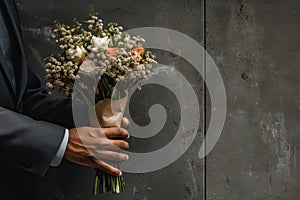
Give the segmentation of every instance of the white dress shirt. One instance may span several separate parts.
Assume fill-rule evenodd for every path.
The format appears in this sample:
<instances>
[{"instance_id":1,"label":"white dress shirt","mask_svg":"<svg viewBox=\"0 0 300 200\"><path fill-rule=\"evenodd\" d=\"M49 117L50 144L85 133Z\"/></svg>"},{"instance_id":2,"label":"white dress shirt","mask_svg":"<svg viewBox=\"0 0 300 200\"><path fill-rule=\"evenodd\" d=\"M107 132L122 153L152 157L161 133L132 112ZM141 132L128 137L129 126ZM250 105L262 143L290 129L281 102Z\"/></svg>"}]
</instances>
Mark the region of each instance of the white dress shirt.
<instances>
[{"instance_id":1,"label":"white dress shirt","mask_svg":"<svg viewBox=\"0 0 300 200\"><path fill-rule=\"evenodd\" d=\"M65 133L65 134L62 142L57 152L50 165L53 167L55 167L59 166L64 156L65 151L67 146L69 136L69 132L66 128Z\"/></svg>"}]
</instances>

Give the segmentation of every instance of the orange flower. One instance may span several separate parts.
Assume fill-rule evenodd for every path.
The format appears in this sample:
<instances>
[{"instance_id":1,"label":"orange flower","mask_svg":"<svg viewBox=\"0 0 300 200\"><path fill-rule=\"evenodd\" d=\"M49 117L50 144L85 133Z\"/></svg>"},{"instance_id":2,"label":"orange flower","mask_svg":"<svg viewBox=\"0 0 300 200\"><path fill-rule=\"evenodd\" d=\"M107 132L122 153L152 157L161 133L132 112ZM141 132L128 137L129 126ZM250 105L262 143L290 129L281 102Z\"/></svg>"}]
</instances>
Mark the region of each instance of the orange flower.
<instances>
[{"instance_id":1,"label":"orange flower","mask_svg":"<svg viewBox=\"0 0 300 200\"><path fill-rule=\"evenodd\" d=\"M116 56L116 52L118 51L118 48L108 48L106 52L106 55L108 58L112 56Z\"/></svg>"},{"instance_id":2,"label":"orange flower","mask_svg":"<svg viewBox=\"0 0 300 200\"><path fill-rule=\"evenodd\" d=\"M143 58L139 55L137 55L135 59L137 62L140 62L142 59Z\"/></svg>"},{"instance_id":3,"label":"orange flower","mask_svg":"<svg viewBox=\"0 0 300 200\"><path fill-rule=\"evenodd\" d=\"M133 50L136 52L141 55L142 54L143 54L145 50L144 49L143 47L139 46L138 46Z\"/></svg>"}]
</instances>

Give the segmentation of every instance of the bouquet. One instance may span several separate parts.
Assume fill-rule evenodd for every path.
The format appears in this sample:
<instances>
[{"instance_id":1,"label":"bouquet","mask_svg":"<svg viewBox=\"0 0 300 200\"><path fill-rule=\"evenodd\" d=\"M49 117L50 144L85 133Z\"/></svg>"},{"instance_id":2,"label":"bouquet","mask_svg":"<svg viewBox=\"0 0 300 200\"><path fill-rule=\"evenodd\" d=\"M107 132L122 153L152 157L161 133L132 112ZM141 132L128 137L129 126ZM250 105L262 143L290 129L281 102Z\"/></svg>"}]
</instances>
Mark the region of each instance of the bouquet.
<instances>
[{"instance_id":1,"label":"bouquet","mask_svg":"<svg viewBox=\"0 0 300 200\"><path fill-rule=\"evenodd\" d=\"M101 127L120 126L127 100L127 96L129 88L134 85L138 80L149 77L152 66L157 63L154 55L151 51L143 49L142 45L145 41L142 37L138 36L132 37L123 31L123 27L115 23L110 23L105 26L103 22L96 14L92 14L87 20L81 22L74 18L72 25L63 24L56 21L52 37L59 46L61 51L57 54L46 57L46 85L51 95L55 88L62 92L69 97L75 95L84 101L90 108L91 113L96 112L97 120L91 120L91 126L97 126L99 123ZM119 177L107 174L101 171L96 170L93 194L103 193L110 191L117 194L125 190L125 183L123 177ZM114 112L110 106L113 104L117 112ZM119 163L113 163L117 168ZM117 84L122 86L117 89ZM141 89L138 85L137 89Z\"/></svg>"}]
</instances>

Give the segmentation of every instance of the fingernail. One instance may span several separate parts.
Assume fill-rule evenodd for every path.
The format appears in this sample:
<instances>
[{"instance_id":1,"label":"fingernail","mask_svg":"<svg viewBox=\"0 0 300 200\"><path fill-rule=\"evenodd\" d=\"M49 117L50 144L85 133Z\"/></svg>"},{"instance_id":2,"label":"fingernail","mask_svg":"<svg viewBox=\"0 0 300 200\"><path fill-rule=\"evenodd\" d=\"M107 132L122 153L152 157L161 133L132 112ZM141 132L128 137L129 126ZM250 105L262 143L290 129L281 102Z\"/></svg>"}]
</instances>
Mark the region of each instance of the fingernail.
<instances>
[{"instance_id":1,"label":"fingernail","mask_svg":"<svg viewBox=\"0 0 300 200\"><path fill-rule=\"evenodd\" d=\"M122 161L128 161L129 157L128 155L124 155L123 159L125 159Z\"/></svg>"},{"instance_id":2,"label":"fingernail","mask_svg":"<svg viewBox=\"0 0 300 200\"><path fill-rule=\"evenodd\" d=\"M122 176L122 171L120 171L119 176Z\"/></svg>"}]
</instances>

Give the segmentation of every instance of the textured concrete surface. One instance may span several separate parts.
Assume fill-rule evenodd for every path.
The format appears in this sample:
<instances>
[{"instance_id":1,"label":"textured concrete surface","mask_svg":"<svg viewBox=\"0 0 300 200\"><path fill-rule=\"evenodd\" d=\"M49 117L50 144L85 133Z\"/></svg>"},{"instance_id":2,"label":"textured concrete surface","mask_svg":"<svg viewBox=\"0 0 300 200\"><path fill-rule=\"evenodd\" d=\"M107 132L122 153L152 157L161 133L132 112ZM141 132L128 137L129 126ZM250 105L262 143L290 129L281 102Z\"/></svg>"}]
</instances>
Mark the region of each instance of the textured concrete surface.
<instances>
[{"instance_id":1,"label":"textured concrete surface","mask_svg":"<svg viewBox=\"0 0 300 200\"><path fill-rule=\"evenodd\" d=\"M44 191L42 199L75 199L134 199L138 200L151 199L158 200L162 199L195 200L203 199L220 200L298 200L300 195L299 188L300 174L296 164L299 159L300 81L299 77L300 53L300 2L296 0L265 0L261 1L239 0L206 0L206 42L203 38L204 0L141 0L137 1L125 0L66 0L62 1L54 0L20 0L19 6L25 35L25 41L32 68L43 78L43 57L56 50L49 38L52 22L57 19L68 24L74 17L83 18L93 9L99 12L105 21L118 21L128 29L137 27L154 26L170 28L187 34L202 44L206 43L208 51L217 64L224 79L228 100L228 113L224 129L220 139L205 161L198 158L203 132L201 126L197 138L186 154L173 164L159 171L145 174L125 174L128 185L126 192L118 196L108 195L92 198L90 192L94 170L78 167L66 162L58 169L49 171L47 178L41 185L50 185L50 191ZM148 106L157 101L168 108L167 112L170 120L158 136L146 141L132 138L130 142L135 151L149 151L164 145L169 141L177 127L178 117L176 101L172 100L172 94L154 86L150 86L145 91L136 94L131 104L137 105L132 114L139 124L144 125L150 121L145 113ZM174 65L188 78L199 96L202 106L203 87L202 80L185 61L166 52L157 51L161 63ZM161 93L166 94L166 98L160 98Z\"/></svg>"},{"instance_id":2,"label":"textured concrete surface","mask_svg":"<svg viewBox=\"0 0 300 200\"><path fill-rule=\"evenodd\" d=\"M279 0L272 1L222 0L208 0L207 5L207 49L214 59L223 75L228 97L228 115L224 130L218 143L207 159L207 199L218 200L263 200L274 199L295 200L299 199L299 168L296 163L299 158L299 126L300 112L299 108L300 64L300 50L299 46L300 40L300 2L296 0L283 1Z\"/></svg>"}]
</instances>

